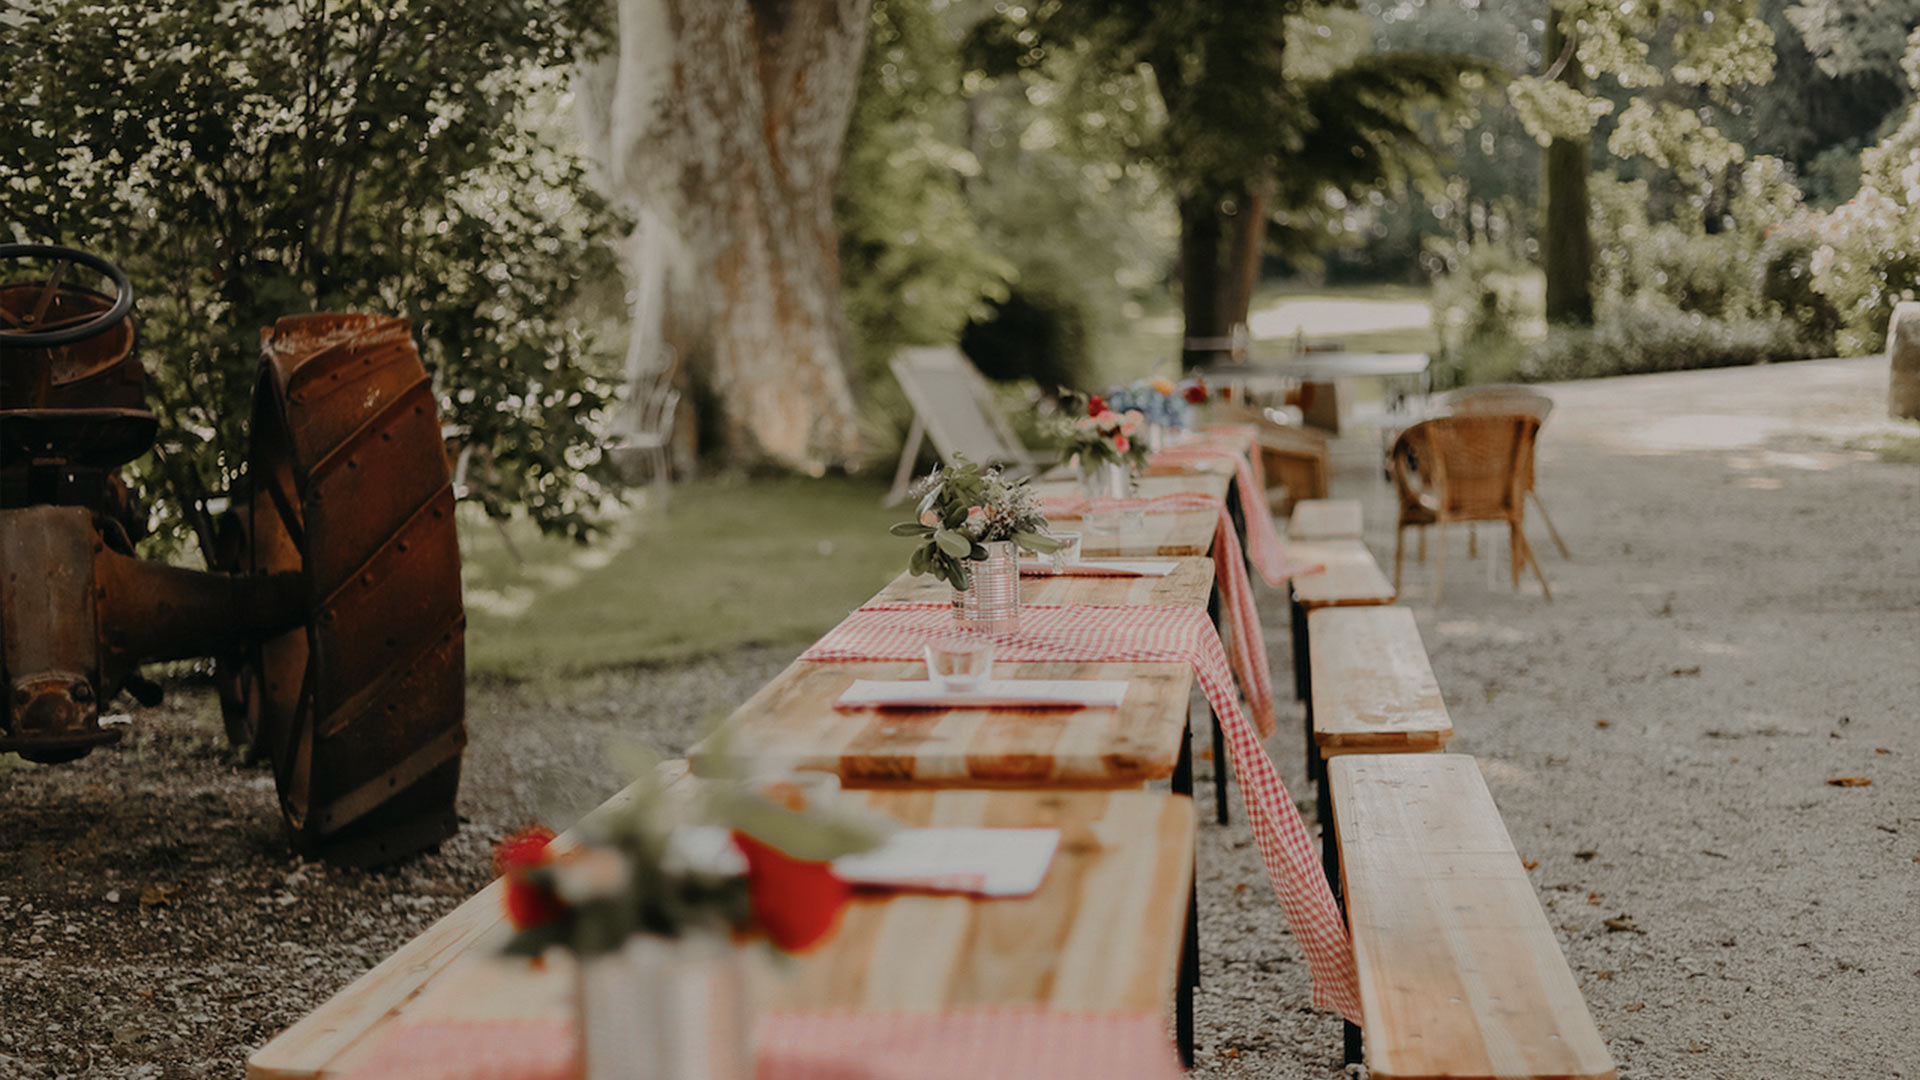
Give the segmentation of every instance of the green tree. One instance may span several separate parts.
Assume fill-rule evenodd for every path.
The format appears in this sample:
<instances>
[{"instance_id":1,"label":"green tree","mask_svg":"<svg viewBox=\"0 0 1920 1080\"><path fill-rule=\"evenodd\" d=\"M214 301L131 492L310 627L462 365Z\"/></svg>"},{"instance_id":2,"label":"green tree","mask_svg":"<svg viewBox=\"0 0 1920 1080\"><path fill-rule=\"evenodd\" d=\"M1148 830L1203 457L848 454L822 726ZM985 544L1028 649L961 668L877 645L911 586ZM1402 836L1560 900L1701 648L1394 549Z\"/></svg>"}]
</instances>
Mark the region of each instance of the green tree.
<instances>
[{"instance_id":1,"label":"green tree","mask_svg":"<svg viewBox=\"0 0 1920 1080\"><path fill-rule=\"evenodd\" d=\"M5 10L8 62L0 68L0 215L15 238L57 241L96 251L124 266L136 284L147 365L153 371L164 455L136 470L166 532L190 529L211 552L210 502L240 480L259 331L283 315L321 310L373 310L407 316L437 385L442 413L491 464L478 496L496 516L520 505L546 527L582 534L611 473L593 444L592 429L611 392L590 365L590 338L571 307L584 281L608 274L599 243L609 224L568 146L537 120L559 111L576 51L592 36L593 0L541 0L496 5L430 0L395 5L363 0L283 0L237 5L220 0L28 0Z\"/></svg>"},{"instance_id":2,"label":"green tree","mask_svg":"<svg viewBox=\"0 0 1920 1080\"><path fill-rule=\"evenodd\" d=\"M1626 103L1613 120L1606 148L1617 159L1640 158L1669 173L1705 207L1705 193L1745 157L1744 150L1717 127L1716 116L1734 108L1733 88L1765 83L1772 75L1774 37L1755 0L1645 0L1631 5L1602 0L1555 0L1547 6L1549 39L1542 50L1543 74L1514 80L1508 91L1528 130L1546 151L1545 238L1550 318L1574 323L1591 321L1591 244L1581 244L1578 223L1590 217L1584 172L1573 165L1599 120L1615 112L1617 102L1604 93L1618 93Z\"/></svg>"},{"instance_id":3,"label":"green tree","mask_svg":"<svg viewBox=\"0 0 1920 1080\"><path fill-rule=\"evenodd\" d=\"M1166 176L1177 204L1180 229L1178 270L1187 338L1222 338L1243 318L1269 225L1277 217L1306 210L1316 200L1343 200L1403 176L1429 144L1417 108L1458 103L1467 89L1461 75L1484 68L1474 60L1435 54L1364 55L1306 76L1294 62L1317 39L1333 36L1340 6L1297 0L1265 0L1236 4L1126 0L1070 3L1048 0L1031 7L1008 7L976 35L998 45L1005 69L1038 68L1053 50L1070 50L1087 60L1081 75L1091 83L1148 71L1164 120L1140 152ZM1187 350L1187 364L1204 363L1210 352Z\"/></svg>"}]
</instances>

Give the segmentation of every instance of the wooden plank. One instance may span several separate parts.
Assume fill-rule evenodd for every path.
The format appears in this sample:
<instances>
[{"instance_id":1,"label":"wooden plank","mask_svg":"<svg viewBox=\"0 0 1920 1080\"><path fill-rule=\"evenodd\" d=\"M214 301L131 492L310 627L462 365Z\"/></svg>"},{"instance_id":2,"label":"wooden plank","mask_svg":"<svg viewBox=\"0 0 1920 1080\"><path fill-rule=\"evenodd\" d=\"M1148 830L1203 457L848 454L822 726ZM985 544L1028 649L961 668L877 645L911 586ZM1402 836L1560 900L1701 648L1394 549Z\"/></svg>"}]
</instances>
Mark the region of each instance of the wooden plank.
<instances>
[{"instance_id":1,"label":"wooden plank","mask_svg":"<svg viewBox=\"0 0 1920 1080\"><path fill-rule=\"evenodd\" d=\"M925 664L919 661L795 662L733 713L723 726L730 753L770 767L836 771L847 786L930 785L934 786L1131 787L1172 775L1186 721L1192 669L1183 663L1035 662L995 664L997 677L1125 680L1130 684L1119 708L898 710L837 710L832 704L856 678L890 680L926 678ZM704 741L689 753L695 773L702 770L712 742Z\"/></svg>"},{"instance_id":2,"label":"wooden plank","mask_svg":"<svg viewBox=\"0 0 1920 1080\"><path fill-rule=\"evenodd\" d=\"M1308 614L1313 735L1323 757L1350 752L1430 751L1442 748L1452 735L1450 719L1411 610L1397 605L1318 609Z\"/></svg>"},{"instance_id":3,"label":"wooden plank","mask_svg":"<svg viewBox=\"0 0 1920 1080\"><path fill-rule=\"evenodd\" d=\"M1140 525L1109 533L1097 533L1085 530L1079 517L1057 513L1049 515L1050 522L1060 529L1081 530L1083 555L1093 558L1123 558L1206 555L1210 550L1218 516L1217 508L1206 510L1142 514ZM1145 498L1183 492L1199 493L1223 500L1232 476L1222 472L1139 477L1135 493ZM1079 496L1078 483L1069 480L1047 480L1032 485L1039 495Z\"/></svg>"},{"instance_id":4,"label":"wooden plank","mask_svg":"<svg viewBox=\"0 0 1920 1080\"><path fill-rule=\"evenodd\" d=\"M1205 606L1212 588L1214 568L1211 558L1192 556L1175 560L1174 572L1161 577L1021 576L1020 601L1030 604L1064 605L1075 604L1116 606L1149 605ZM949 602L953 589L943 581L931 576L915 576L904 572L868 603Z\"/></svg>"},{"instance_id":5,"label":"wooden plank","mask_svg":"<svg viewBox=\"0 0 1920 1080\"><path fill-rule=\"evenodd\" d=\"M1354 539L1287 543L1287 553L1290 563L1322 564L1324 571L1298 576L1291 580L1295 600L1308 609L1336 606L1391 604L1395 598L1394 588L1364 544Z\"/></svg>"},{"instance_id":6,"label":"wooden plank","mask_svg":"<svg viewBox=\"0 0 1920 1080\"><path fill-rule=\"evenodd\" d=\"M1091 1012L1156 1012L1172 1000L1193 858L1194 815L1188 798L1146 793L923 791L852 794L907 824L1059 827L1063 841L1043 886L1033 897L1009 900L890 894L862 895L849 907L834 937L784 970L758 970L757 997L768 1008L851 1008L920 1011L983 1005L1036 1005ZM477 940L465 928L458 937L467 942L427 980L398 995L381 986L393 969L381 965L255 1054L248 1066L250 1080L309 1080L348 1073L397 1023L430 1019L567 1018L571 1008L572 962L556 953L539 963L499 957L495 948L505 933L497 889L490 887L447 918L485 924ZM337 1033L325 1046L292 1044L318 1026ZM436 938L442 952L456 939L437 924L418 940ZM363 1003L377 997L387 1004L372 1012Z\"/></svg>"},{"instance_id":7,"label":"wooden plank","mask_svg":"<svg viewBox=\"0 0 1920 1080\"><path fill-rule=\"evenodd\" d=\"M1306 499L1294 503L1288 527L1288 538L1299 541L1332 540L1344 539L1359 540L1363 533L1362 505L1357 499Z\"/></svg>"},{"instance_id":8,"label":"wooden plank","mask_svg":"<svg viewBox=\"0 0 1920 1080\"><path fill-rule=\"evenodd\" d=\"M1473 758L1450 754L1341 755L1327 762L1365 1025L1366 1063L1379 1080L1558 1078L1614 1078L1616 1072Z\"/></svg>"}]
</instances>

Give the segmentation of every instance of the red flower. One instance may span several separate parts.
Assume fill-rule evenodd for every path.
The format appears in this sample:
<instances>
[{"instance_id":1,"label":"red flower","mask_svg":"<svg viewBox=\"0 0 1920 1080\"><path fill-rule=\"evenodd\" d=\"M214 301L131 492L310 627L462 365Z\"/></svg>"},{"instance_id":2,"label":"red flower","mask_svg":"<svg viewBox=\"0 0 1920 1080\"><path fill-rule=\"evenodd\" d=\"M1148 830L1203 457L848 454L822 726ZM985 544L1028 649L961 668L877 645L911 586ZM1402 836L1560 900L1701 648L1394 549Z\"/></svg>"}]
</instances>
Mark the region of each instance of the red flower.
<instances>
[{"instance_id":1,"label":"red flower","mask_svg":"<svg viewBox=\"0 0 1920 1080\"><path fill-rule=\"evenodd\" d=\"M505 905L509 919L516 929L523 930L552 923L565 915L565 905L551 890L528 879L527 871L547 864L551 859L549 846L555 835L552 830L542 826L534 826L517 833L498 844L494 852L494 865L497 873L505 878Z\"/></svg>"},{"instance_id":2,"label":"red flower","mask_svg":"<svg viewBox=\"0 0 1920 1080\"><path fill-rule=\"evenodd\" d=\"M766 932L774 945L787 952L803 951L829 935L852 893L848 884L834 875L828 863L799 860L736 829L732 837L746 858L750 904L756 921Z\"/></svg>"},{"instance_id":3,"label":"red flower","mask_svg":"<svg viewBox=\"0 0 1920 1080\"><path fill-rule=\"evenodd\" d=\"M1107 405L1102 396L1095 395L1090 397L1088 403L1088 415L1096 417L1107 410Z\"/></svg>"},{"instance_id":4,"label":"red flower","mask_svg":"<svg viewBox=\"0 0 1920 1080\"><path fill-rule=\"evenodd\" d=\"M1123 434L1114 436L1114 447L1116 451L1123 454L1129 452L1130 448L1130 441L1126 435Z\"/></svg>"},{"instance_id":5,"label":"red flower","mask_svg":"<svg viewBox=\"0 0 1920 1080\"><path fill-rule=\"evenodd\" d=\"M1205 403L1208 396L1208 390L1204 382L1200 380L1196 380L1186 388L1184 394L1186 401L1196 405Z\"/></svg>"}]
</instances>

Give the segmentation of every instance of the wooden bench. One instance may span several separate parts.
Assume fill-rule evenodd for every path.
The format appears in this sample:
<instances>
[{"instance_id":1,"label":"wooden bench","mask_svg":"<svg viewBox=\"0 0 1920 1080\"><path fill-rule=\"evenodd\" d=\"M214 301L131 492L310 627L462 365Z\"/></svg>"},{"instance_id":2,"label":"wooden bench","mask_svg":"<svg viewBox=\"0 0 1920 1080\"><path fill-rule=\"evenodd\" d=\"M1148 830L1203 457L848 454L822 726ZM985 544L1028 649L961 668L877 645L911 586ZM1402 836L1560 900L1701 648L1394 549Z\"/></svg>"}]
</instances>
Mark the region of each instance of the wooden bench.
<instances>
[{"instance_id":1,"label":"wooden bench","mask_svg":"<svg viewBox=\"0 0 1920 1080\"><path fill-rule=\"evenodd\" d=\"M1592 1019L1473 757L1453 754L1353 754L1329 759L1347 915L1353 939L1364 1023L1365 1062L1377 1080L1614 1079L1614 1063Z\"/></svg>"},{"instance_id":2,"label":"wooden bench","mask_svg":"<svg viewBox=\"0 0 1920 1080\"><path fill-rule=\"evenodd\" d=\"M1396 591L1364 544L1354 539L1287 543L1288 561L1298 564L1320 564L1324 570L1299 576L1290 579L1294 679L1297 699L1310 704L1309 628L1307 618L1310 612L1324 608L1382 605L1394 603Z\"/></svg>"},{"instance_id":3,"label":"wooden bench","mask_svg":"<svg viewBox=\"0 0 1920 1080\"><path fill-rule=\"evenodd\" d=\"M1362 503L1354 499L1308 499L1295 503L1288 525L1288 538L1298 541L1341 540L1360 540L1363 529Z\"/></svg>"},{"instance_id":4,"label":"wooden bench","mask_svg":"<svg viewBox=\"0 0 1920 1080\"><path fill-rule=\"evenodd\" d=\"M922 792L859 793L875 808L912 825L1058 827L1063 840L1039 892L1028 898L996 900L944 895L862 894L853 901L835 935L758 985L757 995L768 1007L920 1012L989 1005L1035 1005L1080 1012L1155 1013L1167 1007L1170 992L1188 993L1175 985L1193 863L1194 816L1189 799L1145 792ZM396 1028L413 1021L570 1017L572 964L556 953L539 962L496 955L507 933L500 883L495 882L249 1057L248 1080L319 1080L347 1073Z\"/></svg>"}]
</instances>

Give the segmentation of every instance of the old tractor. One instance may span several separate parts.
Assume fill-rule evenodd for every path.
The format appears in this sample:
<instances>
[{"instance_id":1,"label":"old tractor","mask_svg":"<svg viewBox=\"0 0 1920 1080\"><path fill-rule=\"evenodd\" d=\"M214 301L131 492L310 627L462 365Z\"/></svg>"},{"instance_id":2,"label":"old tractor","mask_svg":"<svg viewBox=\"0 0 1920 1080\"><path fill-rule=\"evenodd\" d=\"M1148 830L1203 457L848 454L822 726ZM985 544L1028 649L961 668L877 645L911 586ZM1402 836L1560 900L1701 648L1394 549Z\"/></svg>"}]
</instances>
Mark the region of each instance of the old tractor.
<instances>
[{"instance_id":1,"label":"old tractor","mask_svg":"<svg viewBox=\"0 0 1920 1080\"><path fill-rule=\"evenodd\" d=\"M64 247L0 244L0 268L31 266L36 278L0 285L0 693L0 749L43 764L71 761L120 738L121 728L101 725L102 711L123 691L153 705L160 688L140 675L142 663L212 657L229 737L272 765L282 813L298 848L355 866L385 863L435 844L457 829L454 805L464 744L464 623L452 489L431 384L403 320L379 316L320 314L284 318L263 334L245 477L218 521L219 550L204 572L140 558L134 549L146 526L120 470L154 448L158 421L147 405L131 282L106 260ZM106 292L75 283L83 268L104 277Z\"/></svg>"}]
</instances>

